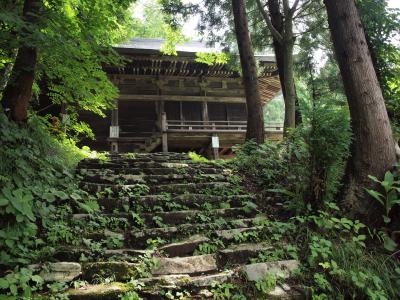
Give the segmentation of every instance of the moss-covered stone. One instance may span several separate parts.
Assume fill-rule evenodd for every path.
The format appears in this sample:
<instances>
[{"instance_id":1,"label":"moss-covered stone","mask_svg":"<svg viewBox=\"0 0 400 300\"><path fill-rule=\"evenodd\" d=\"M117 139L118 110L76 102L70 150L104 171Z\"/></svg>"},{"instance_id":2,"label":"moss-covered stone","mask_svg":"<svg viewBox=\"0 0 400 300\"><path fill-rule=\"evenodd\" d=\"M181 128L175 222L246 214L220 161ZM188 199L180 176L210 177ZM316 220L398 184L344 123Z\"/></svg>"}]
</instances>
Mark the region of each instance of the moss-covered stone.
<instances>
[{"instance_id":1,"label":"moss-covered stone","mask_svg":"<svg viewBox=\"0 0 400 300\"><path fill-rule=\"evenodd\" d=\"M83 270L82 275L84 279L88 281L92 281L95 279L109 278L111 277L118 281L128 281L132 278L135 278L137 275L137 271L136 264L132 263L124 262L96 262L92 263L85 263L83 266Z\"/></svg>"},{"instance_id":2,"label":"moss-covered stone","mask_svg":"<svg viewBox=\"0 0 400 300\"><path fill-rule=\"evenodd\" d=\"M89 285L82 288L76 289L68 289L67 293L70 300L114 300L119 299L119 295L121 295L129 291L129 287L125 284L121 283L113 283L111 284Z\"/></svg>"}]
</instances>

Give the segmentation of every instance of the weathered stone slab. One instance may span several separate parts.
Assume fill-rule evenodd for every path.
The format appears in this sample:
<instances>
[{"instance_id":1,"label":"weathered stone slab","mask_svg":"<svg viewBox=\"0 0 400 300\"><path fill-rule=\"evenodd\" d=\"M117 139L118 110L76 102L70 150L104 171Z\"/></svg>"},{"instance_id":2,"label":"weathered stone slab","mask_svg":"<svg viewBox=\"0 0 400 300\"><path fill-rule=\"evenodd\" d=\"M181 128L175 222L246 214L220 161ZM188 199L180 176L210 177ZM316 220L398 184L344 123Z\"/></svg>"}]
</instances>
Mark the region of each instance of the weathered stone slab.
<instances>
[{"instance_id":1,"label":"weathered stone slab","mask_svg":"<svg viewBox=\"0 0 400 300\"><path fill-rule=\"evenodd\" d=\"M268 294L268 299L275 300L299 300L308 299L298 290L294 289L288 285L286 284L276 285L275 289Z\"/></svg>"},{"instance_id":2,"label":"weathered stone slab","mask_svg":"<svg viewBox=\"0 0 400 300\"><path fill-rule=\"evenodd\" d=\"M229 241L227 242L234 240L235 236L237 235L245 232L256 231L262 228L262 227L257 226L257 227L237 228L225 230L218 230L215 232L217 236L218 237L225 241Z\"/></svg>"},{"instance_id":3,"label":"weathered stone slab","mask_svg":"<svg viewBox=\"0 0 400 300\"><path fill-rule=\"evenodd\" d=\"M151 189L152 192L157 193L164 193L162 192L175 193L200 192L206 189L228 188L231 184L228 182L209 182L207 183L189 183L177 184L159 185Z\"/></svg>"},{"instance_id":4,"label":"weathered stone slab","mask_svg":"<svg viewBox=\"0 0 400 300\"><path fill-rule=\"evenodd\" d=\"M203 235L194 235L180 242L174 243L169 244L161 247L158 249L166 253L171 257L182 256L190 254L192 254L197 247L201 244L210 241L208 240L210 239Z\"/></svg>"},{"instance_id":5,"label":"weathered stone slab","mask_svg":"<svg viewBox=\"0 0 400 300\"><path fill-rule=\"evenodd\" d=\"M247 243L245 244L233 245L227 248L218 251L217 259L219 268L221 268L227 265L236 265L249 263L249 259L257 257L260 252L271 248L273 247L260 243L256 244L252 243Z\"/></svg>"},{"instance_id":6,"label":"weathered stone slab","mask_svg":"<svg viewBox=\"0 0 400 300\"><path fill-rule=\"evenodd\" d=\"M281 261L261 263L247 265L242 267L242 271L247 277L248 281L256 281L264 279L268 274L273 274L278 277L284 278L288 278L293 271L299 266L299 262L296 260L284 260L286 261Z\"/></svg>"},{"instance_id":7,"label":"weathered stone slab","mask_svg":"<svg viewBox=\"0 0 400 300\"><path fill-rule=\"evenodd\" d=\"M205 273L217 270L216 260L213 255L202 255L198 256L185 257L167 258L159 258L157 267L152 270L152 274L155 275L181 274L196 274Z\"/></svg>"},{"instance_id":8,"label":"weathered stone slab","mask_svg":"<svg viewBox=\"0 0 400 300\"><path fill-rule=\"evenodd\" d=\"M69 289L67 292L68 298L71 300L113 300L118 299L119 295L123 294L129 290L127 286L121 283L114 283L110 284L88 285L78 289Z\"/></svg>"},{"instance_id":9,"label":"weathered stone slab","mask_svg":"<svg viewBox=\"0 0 400 300\"><path fill-rule=\"evenodd\" d=\"M148 278L140 279L140 282L144 283L147 286L154 286L171 287L175 287L184 285L188 282L190 282L191 278L188 274L175 274L173 275L165 275Z\"/></svg>"},{"instance_id":10,"label":"weathered stone slab","mask_svg":"<svg viewBox=\"0 0 400 300\"><path fill-rule=\"evenodd\" d=\"M105 250L104 252L104 256L109 258L112 257L118 258L120 260L128 260L141 256L145 255L149 253L150 252L146 250L128 249L114 249L112 250Z\"/></svg>"},{"instance_id":11,"label":"weathered stone slab","mask_svg":"<svg viewBox=\"0 0 400 300\"><path fill-rule=\"evenodd\" d=\"M216 274L207 275L192 277L190 279L189 285L197 287L209 287L215 282L222 283L230 280L234 274L234 272L230 270L231 271L228 271Z\"/></svg>"},{"instance_id":12,"label":"weathered stone slab","mask_svg":"<svg viewBox=\"0 0 400 300\"><path fill-rule=\"evenodd\" d=\"M31 270L38 272L41 277L42 277L44 281L49 282L56 282L54 281L63 282L69 282L80 276L82 272L82 268L79 263L69 262L58 262L54 263L47 263L43 265L32 265L28 266Z\"/></svg>"},{"instance_id":13,"label":"weathered stone slab","mask_svg":"<svg viewBox=\"0 0 400 300\"><path fill-rule=\"evenodd\" d=\"M82 276L86 281L91 281L97 278L109 278L111 277L118 281L127 281L136 276L137 274L136 264L120 261L122 262L101 262L85 263L83 266Z\"/></svg>"}]
</instances>

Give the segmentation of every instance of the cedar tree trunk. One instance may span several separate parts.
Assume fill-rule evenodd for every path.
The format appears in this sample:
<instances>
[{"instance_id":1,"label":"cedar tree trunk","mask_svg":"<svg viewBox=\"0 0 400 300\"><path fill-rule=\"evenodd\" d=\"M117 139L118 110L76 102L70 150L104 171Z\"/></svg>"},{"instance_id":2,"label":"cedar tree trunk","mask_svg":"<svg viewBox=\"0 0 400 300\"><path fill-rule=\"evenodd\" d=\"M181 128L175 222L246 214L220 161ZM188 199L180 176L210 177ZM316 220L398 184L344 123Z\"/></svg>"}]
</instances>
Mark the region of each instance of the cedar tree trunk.
<instances>
[{"instance_id":1,"label":"cedar tree trunk","mask_svg":"<svg viewBox=\"0 0 400 300\"><path fill-rule=\"evenodd\" d=\"M294 61L293 57L294 41L295 39L293 31L293 11L289 9L281 11L281 6L279 0L268 0L267 4L268 8L269 16L265 10L261 1L262 0L257 0L258 7L272 34L274 50L276 59L281 86L285 104L285 110L284 133L286 134L288 128L294 128L301 118L296 109L297 99L294 78Z\"/></svg>"},{"instance_id":2,"label":"cedar tree trunk","mask_svg":"<svg viewBox=\"0 0 400 300\"><path fill-rule=\"evenodd\" d=\"M246 140L253 139L259 144L263 143L265 138L263 113L259 91L257 71L256 64L250 38L249 34L247 17L243 0L232 0L233 13L234 17L235 29L240 56L240 59L242 68L248 114Z\"/></svg>"},{"instance_id":3,"label":"cedar tree trunk","mask_svg":"<svg viewBox=\"0 0 400 300\"><path fill-rule=\"evenodd\" d=\"M329 25L337 59L339 65L350 110L351 122L354 138L352 148L352 157L349 163L347 183L346 204L355 213L372 221L371 217L375 216L373 203L366 195L363 188L373 186L367 175L372 175L382 179L385 172L390 169L396 160L395 147L391 128L382 93L373 65L360 18L354 0L324 0L328 15Z\"/></svg>"},{"instance_id":4,"label":"cedar tree trunk","mask_svg":"<svg viewBox=\"0 0 400 300\"><path fill-rule=\"evenodd\" d=\"M9 115L10 119L21 125L26 123L27 119L27 112L29 103L32 93L32 86L34 81L34 77L37 59L37 49L33 46L23 45L19 48L10 78L5 88L3 95L2 104L5 112ZM36 24L41 4L41 0L25 0L23 10L23 18L27 26Z\"/></svg>"}]
</instances>

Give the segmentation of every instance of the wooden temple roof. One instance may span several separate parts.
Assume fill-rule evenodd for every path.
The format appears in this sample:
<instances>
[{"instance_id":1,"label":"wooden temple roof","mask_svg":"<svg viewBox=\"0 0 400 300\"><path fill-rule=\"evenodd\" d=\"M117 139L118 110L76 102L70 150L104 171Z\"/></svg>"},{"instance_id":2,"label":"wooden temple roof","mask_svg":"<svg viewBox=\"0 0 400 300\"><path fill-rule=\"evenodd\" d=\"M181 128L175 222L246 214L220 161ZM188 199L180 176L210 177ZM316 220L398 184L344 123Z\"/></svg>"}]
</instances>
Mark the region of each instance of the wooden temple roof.
<instances>
[{"instance_id":1,"label":"wooden temple roof","mask_svg":"<svg viewBox=\"0 0 400 300\"><path fill-rule=\"evenodd\" d=\"M240 73L232 69L228 64L221 64L209 65L195 61L197 52L216 52L216 50L201 42L195 41L188 42L177 46L178 56L171 56L163 55L160 50L164 41L159 39L133 39L124 44L117 46L115 50L124 56L126 63L123 67L108 66L104 66L105 71L111 75L120 75L149 76L162 77L166 76L171 77L187 77L233 79L240 80ZM263 104L268 103L281 89L276 65L274 56L269 55L257 55L256 58L261 69L259 77L260 92Z\"/></svg>"}]
</instances>

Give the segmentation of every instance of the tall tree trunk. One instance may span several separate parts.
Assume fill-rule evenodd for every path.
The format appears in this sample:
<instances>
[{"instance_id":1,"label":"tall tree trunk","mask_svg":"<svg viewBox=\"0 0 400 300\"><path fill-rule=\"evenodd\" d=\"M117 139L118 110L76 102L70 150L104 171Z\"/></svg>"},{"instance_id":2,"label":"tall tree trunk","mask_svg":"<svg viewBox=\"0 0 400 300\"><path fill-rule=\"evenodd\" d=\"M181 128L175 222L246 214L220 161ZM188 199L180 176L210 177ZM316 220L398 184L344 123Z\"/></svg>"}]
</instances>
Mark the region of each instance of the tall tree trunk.
<instances>
[{"instance_id":1,"label":"tall tree trunk","mask_svg":"<svg viewBox=\"0 0 400 300\"><path fill-rule=\"evenodd\" d=\"M374 207L371 201L366 195L363 188L373 186L367 175L372 175L382 179L384 173L396 162L395 147L390 124L384 101L371 58L363 29L354 0L324 0L328 15L328 20L336 55L340 69L350 110L351 122L354 138L352 152L352 156L348 170L346 203L355 213L364 217L375 216Z\"/></svg>"},{"instance_id":2,"label":"tall tree trunk","mask_svg":"<svg viewBox=\"0 0 400 300\"><path fill-rule=\"evenodd\" d=\"M286 94L285 92L284 69L284 50L283 43L279 42L274 36L273 38L273 46L277 64L280 82L282 90L283 97L285 98ZM280 10L279 0L268 0L268 3L267 3L272 25L273 25L276 30L283 36L284 33L283 28L283 16Z\"/></svg>"},{"instance_id":3,"label":"tall tree trunk","mask_svg":"<svg viewBox=\"0 0 400 300\"><path fill-rule=\"evenodd\" d=\"M284 74L285 98L285 119L284 124L285 132L290 128L295 128L296 124L296 92L294 82L294 63L293 58L294 40L292 24L292 20L285 20L285 36L283 37L284 41L283 46L284 44L284 68L283 72Z\"/></svg>"},{"instance_id":4,"label":"tall tree trunk","mask_svg":"<svg viewBox=\"0 0 400 300\"><path fill-rule=\"evenodd\" d=\"M254 139L258 144L263 143L265 138L263 113L261 104L261 100L259 92L258 79L255 59L249 34L247 17L243 0L232 0L233 13L234 17L235 29L240 56L240 59L242 68L248 113L246 139Z\"/></svg>"},{"instance_id":5,"label":"tall tree trunk","mask_svg":"<svg viewBox=\"0 0 400 300\"><path fill-rule=\"evenodd\" d=\"M301 118L299 112L296 108L298 106L294 78L294 74L293 70L294 66L293 55L294 44L293 23L291 12L286 12L285 16L281 9L280 0L268 0L267 5L269 13L269 17L265 12L260 0L258 3L258 7L268 25L267 18L270 18L271 23L268 27L273 26L278 34L272 34L273 40L273 44L280 81L285 104L284 132L287 133L287 128L293 128L300 122ZM275 36L279 34L279 39Z\"/></svg>"},{"instance_id":6,"label":"tall tree trunk","mask_svg":"<svg viewBox=\"0 0 400 300\"><path fill-rule=\"evenodd\" d=\"M34 77L37 59L37 51L34 46L22 45L19 49L10 78L8 81L3 94L2 104L5 111L14 122L21 124L25 124L27 120L27 112L29 103L32 93L32 86L34 81ZM36 24L41 4L41 0L25 0L23 10L23 18L27 25L27 26Z\"/></svg>"}]
</instances>

